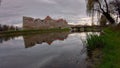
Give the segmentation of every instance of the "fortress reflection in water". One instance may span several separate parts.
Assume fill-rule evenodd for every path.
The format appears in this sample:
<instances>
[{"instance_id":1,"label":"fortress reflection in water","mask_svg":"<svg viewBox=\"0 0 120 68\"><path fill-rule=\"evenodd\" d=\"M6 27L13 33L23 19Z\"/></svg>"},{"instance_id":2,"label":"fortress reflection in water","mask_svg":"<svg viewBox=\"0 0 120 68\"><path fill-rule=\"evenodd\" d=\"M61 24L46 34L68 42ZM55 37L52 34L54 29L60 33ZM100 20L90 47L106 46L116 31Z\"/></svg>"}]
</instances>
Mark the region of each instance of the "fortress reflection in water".
<instances>
[{"instance_id":1,"label":"fortress reflection in water","mask_svg":"<svg viewBox=\"0 0 120 68\"><path fill-rule=\"evenodd\" d=\"M42 34L30 35L23 36L25 47L26 48L32 47L36 45L37 44L48 43L46 44L50 45L56 40L61 40L62 41L68 37L69 33L70 32L54 32L52 33L46 33Z\"/></svg>"}]
</instances>

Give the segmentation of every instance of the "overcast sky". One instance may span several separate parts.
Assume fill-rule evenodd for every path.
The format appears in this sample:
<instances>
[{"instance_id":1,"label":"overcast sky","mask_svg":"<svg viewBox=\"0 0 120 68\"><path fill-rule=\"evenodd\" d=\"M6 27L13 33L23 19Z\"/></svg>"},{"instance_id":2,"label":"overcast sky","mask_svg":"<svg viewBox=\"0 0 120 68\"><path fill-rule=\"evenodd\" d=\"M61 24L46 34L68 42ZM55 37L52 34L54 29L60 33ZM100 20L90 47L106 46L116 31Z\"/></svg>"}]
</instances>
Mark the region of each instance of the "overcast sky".
<instances>
[{"instance_id":1,"label":"overcast sky","mask_svg":"<svg viewBox=\"0 0 120 68\"><path fill-rule=\"evenodd\" d=\"M22 25L22 17L24 16L28 16L37 18L41 18L42 19L49 15L50 16L55 19L62 18L66 19L69 23L75 23L73 24L83 23L81 24L85 23L83 24L90 22L89 18L90 19L86 14L85 1L86 0L2 0L2 2L0 8L0 23L2 24L17 25Z\"/></svg>"}]
</instances>

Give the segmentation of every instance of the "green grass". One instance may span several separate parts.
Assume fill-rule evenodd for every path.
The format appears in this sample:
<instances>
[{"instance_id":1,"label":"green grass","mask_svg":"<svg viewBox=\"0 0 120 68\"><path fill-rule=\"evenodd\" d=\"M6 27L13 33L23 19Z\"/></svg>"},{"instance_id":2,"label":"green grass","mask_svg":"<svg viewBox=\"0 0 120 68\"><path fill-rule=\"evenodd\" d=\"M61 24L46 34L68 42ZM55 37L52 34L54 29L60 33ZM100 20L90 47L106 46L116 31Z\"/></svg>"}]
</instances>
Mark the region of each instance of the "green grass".
<instances>
[{"instance_id":1,"label":"green grass","mask_svg":"<svg viewBox=\"0 0 120 68\"><path fill-rule=\"evenodd\" d=\"M120 68L120 31L116 31L109 28L108 28L103 31L105 31L105 35L103 35L103 37L105 40L106 44L103 49L103 53L104 55L102 65L101 63L100 68Z\"/></svg>"},{"instance_id":2,"label":"green grass","mask_svg":"<svg viewBox=\"0 0 120 68\"><path fill-rule=\"evenodd\" d=\"M88 49L93 50L96 48L101 48L101 45L104 47L101 49L103 53L103 58L101 64L97 67L100 68L120 68L120 31L112 30L111 28L108 28L104 29L104 34L100 36L94 35L89 36L87 40L88 47L87 45Z\"/></svg>"},{"instance_id":3,"label":"green grass","mask_svg":"<svg viewBox=\"0 0 120 68\"><path fill-rule=\"evenodd\" d=\"M40 33L38 34L43 33L55 32L68 31L71 29L67 28L61 29L55 28L53 29L47 29L33 30L25 30L11 31L6 31L0 32L0 36L5 36L18 35L26 35L33 34L37 34Z\"/></svg>"}]
</instances>

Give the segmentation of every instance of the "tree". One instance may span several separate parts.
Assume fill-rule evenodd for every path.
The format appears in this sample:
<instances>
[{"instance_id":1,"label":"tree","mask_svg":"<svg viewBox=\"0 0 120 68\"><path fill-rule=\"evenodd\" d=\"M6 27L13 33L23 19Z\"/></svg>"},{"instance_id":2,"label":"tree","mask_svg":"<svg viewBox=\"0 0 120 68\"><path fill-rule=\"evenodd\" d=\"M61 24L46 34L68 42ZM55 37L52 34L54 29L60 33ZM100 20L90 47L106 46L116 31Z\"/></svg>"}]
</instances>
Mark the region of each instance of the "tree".
<instances>
[{"instance_id":1,"label":"tree","mask_svg":"<svg viewBox=\"0 0 120 68\"><path fill-rule=\"evenodd\" d=\"M7 25L3 25L3 31L8 31L9 30L9 26Z\"/></svg>"},{"instance_id":2,"label":"tree","mask_svg":"<svg viewBox=\"0 0 120 68\"><path fill-rule=\"evenodd\" d=\"M0 23L0 31L2 31L2 25Z\"/></svg>"},{"instance_id":3,"label":"tree","mask_svg":"<svg viewBox=\"0 0 120 68\"><path fill-rule=\"evenodd\" d=\"M99 21L101 26L106 26L107 22L106 17L103 15L101 15L100 21Z\"/></svg>"},{"instance_id":4,"label":"tree","mask_svg":"<svg viewBox=\"0 0 120 68\"><path fill-rule=\"evenodd\" d=\"M9 26L9 30L15 30L15 27L13 26Z\"/></svg>"},{"instance_id":5,"label":"tree","mask_svg":"<svg viewBox=\"0 0 120 68\"><path fill-rule=\"evenodd\" d=\"M95 16L93 15L97 13L103 15L104 15L109 22L109 24L115 24L115 20L114 19L111 15L109 4L110 3L107 3L111 1L103 0L86 0L87 6L87 13L90 15Z\"/></svg>"},{"instance_id":6,"label":"tree","mask_svg":"<svg viewBox=\"0 0 120 68\"><path fill-rule=\"evenodd\" d=\"M117 16L116 20L117 22L119 17L120 19L120 1L118 0L114 0L110 2L109 5L111 8L110 10L112 14L116 15Z\"/></svg>"}]
</instances>

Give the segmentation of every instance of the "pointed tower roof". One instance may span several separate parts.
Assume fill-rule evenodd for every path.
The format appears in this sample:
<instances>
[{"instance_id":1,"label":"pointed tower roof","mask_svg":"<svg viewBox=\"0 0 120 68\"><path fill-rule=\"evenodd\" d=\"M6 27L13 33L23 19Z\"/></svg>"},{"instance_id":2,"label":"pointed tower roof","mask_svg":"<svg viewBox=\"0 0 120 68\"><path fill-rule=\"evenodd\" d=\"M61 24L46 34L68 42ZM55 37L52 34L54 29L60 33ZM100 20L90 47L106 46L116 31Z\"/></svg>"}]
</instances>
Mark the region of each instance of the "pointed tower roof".
<instances>
[{"instance_id":1,"label":"pointed tower roof","mask_svg":"<svg viewBox=\"0 0 120 68\"><path fill-rule=\"evenodd\" d=\"M48 16L43 20L51 20L53 19L49 16Z\"/></svg>"}]
</instances>

